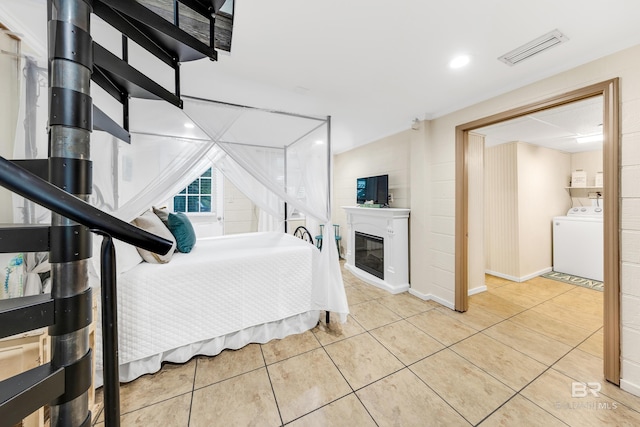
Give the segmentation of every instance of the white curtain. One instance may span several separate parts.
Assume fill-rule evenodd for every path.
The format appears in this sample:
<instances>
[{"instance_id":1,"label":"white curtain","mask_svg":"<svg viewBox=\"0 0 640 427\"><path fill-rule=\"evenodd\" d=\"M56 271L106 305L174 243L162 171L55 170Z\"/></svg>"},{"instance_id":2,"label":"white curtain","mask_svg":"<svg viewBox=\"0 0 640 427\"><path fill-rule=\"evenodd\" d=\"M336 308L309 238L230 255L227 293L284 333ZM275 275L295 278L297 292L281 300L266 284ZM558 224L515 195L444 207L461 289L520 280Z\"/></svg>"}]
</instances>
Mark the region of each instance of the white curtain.
<instances>
[{"instance_id":1,"label":"white curtain","mask_svg":"<svg viewBox=\"0 0 640 427\"><path fill-rule=\"evenodd\" d=\"M335 241L334 227L331 221L330 190L330 168L331 154L329 149L328 120L263 111L254 109L246 109L223 134L214 117L222 106L214 102L186 97L184 101L184 112L212 139L219 138L216 146L226 154L217 153L215 163L230 180L258 206L270 215L280 217L282 211L279 206L284 203L324 225L323 230L323 248L320 258L321 280L327 284L326 292L312 296L318 307L328 307L331 312L339 313L342 321L346 321L348 309ZM230 106L234 111L242 107Z\"/></svg>"}]
</instances>

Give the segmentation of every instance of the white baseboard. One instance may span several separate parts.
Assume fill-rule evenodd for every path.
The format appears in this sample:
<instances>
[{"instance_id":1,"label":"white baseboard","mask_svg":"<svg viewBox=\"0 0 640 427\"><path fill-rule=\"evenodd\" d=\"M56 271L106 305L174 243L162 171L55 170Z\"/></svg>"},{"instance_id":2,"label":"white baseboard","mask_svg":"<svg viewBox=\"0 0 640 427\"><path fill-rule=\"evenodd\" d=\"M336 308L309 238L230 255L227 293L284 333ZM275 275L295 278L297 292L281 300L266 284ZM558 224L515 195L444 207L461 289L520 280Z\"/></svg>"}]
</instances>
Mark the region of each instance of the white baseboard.
<instances>
[{"instance_id":1,"label":"white baseboard","mask_svg":"<svg viewBox=\"0 0 640 427\"><path fill-rule=\"evenodd\" d=\"M513 276L489 270L486 270L485 273L491 275L502 278L512 281L517 282L523 282L529 280L533 278L552 271L552 267L548 267L539 271L520 277Z\"/></svg>"},{"instance_id":2,"label":"white baseboard","mask_svg":"<svg viewBox=\"0 0 640 427\"><path fill-rule=\"evenodd\" d=\"M469 290L468 292L468 296L470 296L483 292L487 291L487 287L486 285L482 285Z\"/></svg>"},{"instance_id":3,"label":"white baseboard","mask_svg":"<svg viewBox=\"0 0 640 427\"><path fill-rule=\"evenodd\" d=\"M414 288L411 288L407 291L411 294L425 301L432 300L444 306L453 310L455 309L455 305L452 303L443 299L438 297L431 294L425 294L415 290Z\"/></svg>"},{"instance_id":4,"label":"white baseboard","mask_svg":"<svg viewBox=\"0 0 640 427\"><path fill-rule=\"evenodd\" d=\"M630 382L623 379L621 379L620 382L620 388L625 391L630 393L636 396L640 396L640 385L635 384Z\"/></svg>"}]
</instances>

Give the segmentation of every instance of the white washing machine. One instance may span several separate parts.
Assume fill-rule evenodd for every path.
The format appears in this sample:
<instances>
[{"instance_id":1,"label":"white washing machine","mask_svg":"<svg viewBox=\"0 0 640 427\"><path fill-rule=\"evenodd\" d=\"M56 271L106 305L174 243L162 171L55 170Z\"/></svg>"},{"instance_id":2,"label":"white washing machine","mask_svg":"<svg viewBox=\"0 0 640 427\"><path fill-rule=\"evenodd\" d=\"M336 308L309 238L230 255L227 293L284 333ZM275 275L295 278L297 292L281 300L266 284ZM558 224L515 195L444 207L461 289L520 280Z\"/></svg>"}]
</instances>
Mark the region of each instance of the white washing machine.
<instances>
[{"instance_id":1,"label":"white washing machine","mask_svg":"<svg viewBox=\"0 0 640 427\"><path fill-rule=\"evenodd\" d=\"M603 234L603 212L601 207L592 206L570 208L566 216L558 216L553 218L553 267L554 271L560 272L600 281L603 280L604 249Z\"/></svg>"}]
</instances>

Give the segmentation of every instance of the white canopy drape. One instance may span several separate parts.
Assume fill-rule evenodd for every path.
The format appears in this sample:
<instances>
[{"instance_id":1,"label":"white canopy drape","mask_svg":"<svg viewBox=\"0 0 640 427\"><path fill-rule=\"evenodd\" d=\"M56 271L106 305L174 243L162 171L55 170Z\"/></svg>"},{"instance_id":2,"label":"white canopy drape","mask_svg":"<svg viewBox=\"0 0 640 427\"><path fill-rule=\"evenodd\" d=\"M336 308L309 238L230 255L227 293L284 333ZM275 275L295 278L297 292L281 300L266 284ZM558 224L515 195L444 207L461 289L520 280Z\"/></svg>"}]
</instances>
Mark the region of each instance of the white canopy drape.
<instances>
[{"instance_id":1,"label":"white canopy drape","mask_svg":"<svg viewBox=\"0 0 640 427\"><path fill-rule=\"evenodd\" d=\"M306 215L309 221L323 225L323 241L332 243L335 238L331 218L330 193L330 148L329 119L269 111L200 99L184 97L184 114L203 131L197 139L155 134L138 123L130 145L100 132L94 132L92 139L92 155L94 159L94 191L92 203L124 220L129 221L151 206L171 197L195 179L212 164L261 210L261 229L282 230L285 217L285 205ZM312 296L318 308L326 308L341 315L341 320L345 321L348 310L336 245L324 245L320 258L322 279L329 285L325 294ZM174 109L173 114L181 115L179 110Z\"/></svg>"}]
</instances>

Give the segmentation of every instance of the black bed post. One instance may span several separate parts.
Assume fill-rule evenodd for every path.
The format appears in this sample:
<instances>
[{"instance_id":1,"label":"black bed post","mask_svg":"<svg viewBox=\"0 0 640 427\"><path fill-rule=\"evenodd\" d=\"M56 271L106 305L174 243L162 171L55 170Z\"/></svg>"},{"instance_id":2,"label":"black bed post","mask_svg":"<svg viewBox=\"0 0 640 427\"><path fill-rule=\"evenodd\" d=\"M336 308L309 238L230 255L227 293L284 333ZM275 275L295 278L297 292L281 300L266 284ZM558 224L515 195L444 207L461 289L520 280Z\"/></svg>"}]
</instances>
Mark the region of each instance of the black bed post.
<instances>
[{"instance_id":1,"label":"black bed post","mask_svg":"<svg viewBox=\"0 0 640 427\"><path fill-rule=\"evenodd\" d=\"M332 195L331 193L332 183L332 170L331 137L331 116L327 116L327 175L327 213L329 218L332 218L332 206L331 199ZM328 328L330 321L330 313L327 309L326 314L326 324Z\"/></svg>"},{"instance_id":2,"label":"black bed post","mask_svg":"<svg viewBox=\"0 0 640 427\"><path fill-rule=\"evenodd\" d=\"M92 40L90 33L91 0L48 0L49 112L49 181L62 189L87 201L92 188L92 172L90 158L90 133L92 129L92 100L90 96L90 84L93 61ZM91 414L88 409L88 392L92 378L91 365L92 356L89 344L89 330L92 302L88 276L88 260L91 256L91 233L87 228L61 215L52 213L50 236L50 254L52 289L51 294L56 307L63 307L66 312L74 313L67 321L50 326L52 363L53 368L65 367L65 394L51 403L51 427L82 427L91 425Z\"/></svg>"}]
</instances>

